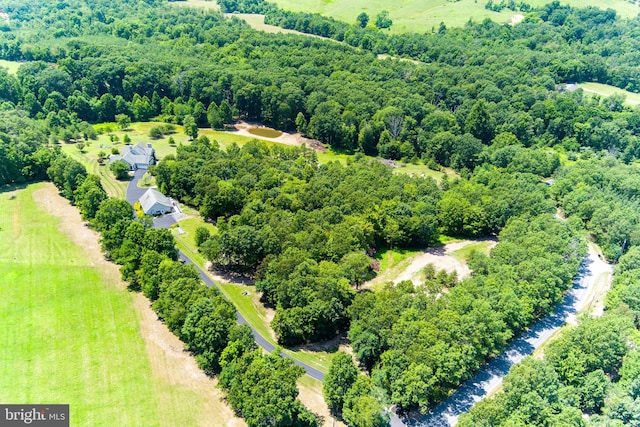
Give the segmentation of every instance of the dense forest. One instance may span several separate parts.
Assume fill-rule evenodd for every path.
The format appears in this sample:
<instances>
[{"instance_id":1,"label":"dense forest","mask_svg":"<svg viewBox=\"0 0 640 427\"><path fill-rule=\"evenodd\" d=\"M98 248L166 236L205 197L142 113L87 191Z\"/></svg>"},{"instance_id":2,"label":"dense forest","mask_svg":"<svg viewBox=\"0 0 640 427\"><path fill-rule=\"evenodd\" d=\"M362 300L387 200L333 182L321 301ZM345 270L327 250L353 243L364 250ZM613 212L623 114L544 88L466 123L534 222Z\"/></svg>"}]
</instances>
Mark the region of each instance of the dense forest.
<instances>
[{"instance_id":1,"label":"dense forest","mask_svg":"<svg viewBox=\"0 0 640 427\"><path fill-rule=\"evenodd\" d=\"M233 307L218 292L203 285L193 269L178 262L171 233L153 228L147 219L132 220L132 208L125 201L108 198L98 178L61 153L58 144L96 137L93 122L156 119L193 128L193 140L152 169L160 190L195 208L218 227L218 234L199 233L199 249L215 266L254 276L264 303L276 309L272 326L280 344L288 346L347 335L359 367L349 356L337 355L325 381L325 396L332 409L352 426L384 425L383 407L393 404L401 411L431 409L492 356L499 354L510 340L552 309L569 287L584 254L584 230L591 234L609 260L620 262L603 319L584 318L549 347L544 361L527 361L505 379L505 393L480 405L461 424L471 425L583 425L582 413L592 414L590 425L633 425L638 410L637 353L629 347L638 326L637 249L640 228L637 207L640 110L627 108L623 96L599 97L565 89L566 82L597 81L639 92L636 20L620 20L611 10L572 9L555 2L529 14L523 23L511 27L487 21L425 34L388 35L370 27L268 9L267 18L294 28L306 18L309 31L341 41L257 32L240 20L209 11L177 7L162 1L99 1L61 0L54 3L2 0L0 8L10 16L0 27L0 58L25 62L15 75L0 71L0 184L50 179L100 233L106 256L121 265L122 276L149 298L159 316L188 346L204 370L218 376L232 407L253 426L275 418L277 425L316 425L318 421L297 399L296 378L303 373L288 360L260 353L246 327L236 326ZM442 235L464 237L495 235L500 241L488 257L477 253L470 260L473 276L463 281L433 273L418 287L407 281L375 292L359 288L376 273L375 253L389 248L422 248L436 244ZM321 164L311 149L274 147L258 142L221 149L216 142L197 135L199 127L223 128L237 118L256 120L283 130L297 130L336 149L356 153L349 162ZM372 156L451 168L460 176L441 180L397 174ZM266 2L227 2L227 11L239 7L263 7ZM380 53L414 60L376 59ZM557 207L568 219L554 218Z\"/></svg>"},{"instance_id":2,"label":"dense forest","mask_svg":"<svg viewBox=\"0 0 640 427\"><path fill-rule=\"evenodd\" d=\"M565 151L578 152L581 146L596 150L615 148L631 160L637 156L637 118L622 111L622 99L612 99L606 103L582 100L581 94L556 93L557 84L585 81L598 81L637 91L635 22L617 19L614 12L594 9L574 10L554 3L533 14L518 26L503 26L487 21L435 34L383 36L381 48L371 49L296 35L269 35L251 30L244 22L214 12L169 6L161 2L122 2L122 7L98 2L90 8L78 1L60 2L54 9L47 4L4 1L3 9L11 16L0 36L0 58L28 61L15 76L3 75L0 96L4 101L22 108L31 116L46 119L61 139L71 140L91 133L85 122L113 121L117 114L125 114L137 121L156 117L179 124L192 118L198 126L221 127L234 116L258 120L280 129L296 129L331 146L396 159L431 162L461 170L472 169L483 161L482 152L500 133L511 133L517 138L510 142L523 145L562 146ZM422 62L376 60L376 53L410 57Z\"/></svg>"},{"instance_id":3,"label":"dense forest","mask_svg":"<svg viewBox=\"0 0 640 427\"><path fill-rule=\"evenodd\" d=\"M638 167L621 164L612 155L599 160L584 161L561 169L553 189L565 214L583 224L610 258L619 258L612 287L605 300L605 314L602 318L583 317L548 346L543 360L529 359L513 369L505 379L504 392L480 403L461 419L460 426L555 425L592 426L632 426L640 423L640 359L637 347L637 329L640 325L640 283L638 276L640 253L637 237L638 218L637 193ZM590 415L588 424L583 418L583 412Z\"/></svg>"}]
</instances>

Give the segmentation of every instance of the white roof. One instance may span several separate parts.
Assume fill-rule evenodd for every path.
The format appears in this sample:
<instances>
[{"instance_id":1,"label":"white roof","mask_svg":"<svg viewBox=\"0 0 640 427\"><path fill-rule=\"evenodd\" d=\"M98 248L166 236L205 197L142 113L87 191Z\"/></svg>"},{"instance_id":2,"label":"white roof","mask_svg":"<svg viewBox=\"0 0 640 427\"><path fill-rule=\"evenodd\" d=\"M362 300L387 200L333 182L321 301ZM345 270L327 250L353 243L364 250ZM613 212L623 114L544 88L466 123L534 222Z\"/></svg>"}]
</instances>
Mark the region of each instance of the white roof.
<instances>
[{"instance_id":1,"label":"white roof","mask_svg":"<svg viewBox=\"0 0 640 427\"><path fill-rule=\"evenodd\" d=\"M151 208L157 204L164 206L169 210L173 207L170 199L155 189L151 188L142 195L139 200L142 208L146 214Z\"/></svg>"}]
</instances>

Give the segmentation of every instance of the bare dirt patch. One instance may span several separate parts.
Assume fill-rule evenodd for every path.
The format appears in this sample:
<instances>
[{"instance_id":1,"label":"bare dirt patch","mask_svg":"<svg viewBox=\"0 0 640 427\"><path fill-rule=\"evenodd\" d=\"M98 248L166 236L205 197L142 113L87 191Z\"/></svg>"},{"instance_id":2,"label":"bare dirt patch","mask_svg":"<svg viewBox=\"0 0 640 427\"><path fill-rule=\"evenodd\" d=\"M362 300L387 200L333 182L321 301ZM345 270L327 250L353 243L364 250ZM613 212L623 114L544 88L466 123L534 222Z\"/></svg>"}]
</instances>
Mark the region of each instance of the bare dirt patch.
<instances>
[{"instance_id":1,"label":"bare dirt patch","mask_svg":"<svg viewBox=\"0 0 640 427\"><path fill-rule=\"evenodd\" d=\"M259 135L249 132L253 129L265 129L260 123L240 121L233 125L235 129L234 133L252 138L270 141L292 146L302 146L303 144L317 152L326 152L326 148L317 140L306 138L299 133L292 134L290 133L284 132L278 137L268 137L263 135Z\"/></svg>"},{"instance_id":2,"label":"bare dirt patch","mask_svg":"<svg viewBox=\"0 0 640 427\"><path fill-rule=\"evenodd\" d=\"M521 14L515 14L511 16L509 23L511 25L515 25L521 22L525 19L525 16Z\"/></svg>"},{"instance_id":3,"label":"bare dirt patch","mask_svg":"<svg viewBox=\"0 0 640 427\"><path fill-rule=\"evenodd\" d=\"M184 350L184 345L157 317L152 310L148 299L140 294L133 294L133 300L140 322L140 334L144 340L154 378L160 383L158 390L162 410L170 411L175 409L174 397L175 389L170 391L169 387L179 387L193 392L202 398L202 408L182 408L190 411L197 410L202 416L198 417L203 426L217 425L233 427L246 425L243 420L235 416L233 412L223 401L223 393L216 386L216 380L210 378L201 371L192 356ZM33 193L33 198L45 212L61 219L59 229L73 242L83 248L92 266L99 267L102 272L105 283L124 290L127 285L121 281L118 266L104 259L99 242L99 234L88 228L82 219L78 210L65 199L61 197L53 184L48 183Z\"/></svg>"},{"instance_id":4,"label":"bare dirt patch","mask_svg":"<svg viewBox=\"0 0 640 427\"><path fill-rule=\"evenodd\" d=\"M322 383L312 378L306 379L298 381L299 399L303 404L307 408L317 415L321 416L322 422L318 425L329 427L347 427L344 423L334 418L331 414L327 405L324 400L322 393Z\"/></svg>"},{"instance_id":5,"label":"bare dirt patch","mask_svg":"<svg viewBox=\"0 0 640 427\"><path fill-rule=\"evenodd\" d=\"M399 270L393 269L364 284L363 287L368 287L385 282L390 281L396 284L402 281L409 280L416 285L423 281L422 270L429 264L433 264L437 270L444 270L449 273L456 272L460 280L470 276L471 272L466 262L461 261L452 255L454 252L474 243L484 242L488 242L489 247L493 247L498 242L494 239L482 239L478 240L469 240L458 242L450 243L446 245L428 249L408 260L408 266L405 260L401 265L403 269Z\"/></svg>"}]
</instances>

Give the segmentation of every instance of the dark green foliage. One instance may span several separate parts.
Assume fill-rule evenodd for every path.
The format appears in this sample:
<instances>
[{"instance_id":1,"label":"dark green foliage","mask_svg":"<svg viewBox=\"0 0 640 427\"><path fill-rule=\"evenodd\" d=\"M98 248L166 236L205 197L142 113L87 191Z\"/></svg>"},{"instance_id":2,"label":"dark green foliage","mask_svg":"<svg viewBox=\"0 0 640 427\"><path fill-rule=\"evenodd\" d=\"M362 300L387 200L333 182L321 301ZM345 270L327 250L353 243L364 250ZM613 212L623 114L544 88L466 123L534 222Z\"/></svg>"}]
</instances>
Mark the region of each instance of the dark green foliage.
<instances>
[{"instance_id":1,"label":"dark green foliage","mask_svg":"<svg viewBox=\"0 0 640 427\"><path fill-rule=\"evenodd\" d=\"M122 160L117 160L110 164L109 167L116 179L121 180L125 180L129 178L130 167L128 163Z\"/></svg>"},{"instance_id":2,"label":"dark green foliage","mask_svg":"<svg viewBox=\"0 0 640 427\"><path fill-rule=\"evenodd\" d=\"M592 414L605 413L601 416L592 416L593 426L606 425L606 419L632 420L635 402L624 394L624 388L612 389L611 378L617 381L617 371L632 372L635 366L632 352L623 361L623 357L628 351L627 338L630 327L628 319L610 313L602 318L582 317L577 326L570 328L548 346L544 360L529 358L512 368L504 380L504 389L493 398L484 400L459 419L461 427L482 425L507 426L518 420L534 425L585 425L581 418L582 411ZM632 383L622 380L621 385L631 388ZM562 422L570 424L557 424Z\"/></svg>"},{"instance_id":3,"label":"dark green foliage","mask_svg":"<svg viewBox=\"0 0 640 427\"><path fill-rule=\"evenodd\" d=\"M124 200L109 198L101 203L94 219L93 223L96 228L103 233L116 225L120 221L130 221L133 217L133 209L129 203Z\"/></svg>"},{"instance_id":4,"label":"dark green foliage","mask_svg":"<svg viewBox=\"0 0 640 427\"><path fill-rule=\"evenodd\" d=\"M389 16L389 12L385 10L382 10L376 17L376 19L375 26L381 29L386 29L391 27L392 23L392 21Z\"/></svg>"},{"instance_id":5,"label":"dark green foliage","mask_svg":"<svg viewBox=\"0 0 640 427\"><path fill-rule=\"evenodd\" d=\"M235 323L235 310L232 304L219 295L201 298L192 304L181 330L181 335L188 344L188 348L195 353L200 367L207 372L218 372L220 368L219 361L220 355L228 343L229 332Z\"/></svg>"},{"instance_id":6,"label":"dark green foliage","mask_svg":"<svg viewBox=\"0 0 640 427\"><path fill-rule=\"evenodd\" d=\"M313 153L306 150L289 148L268 148L265 144L256 142L222 151L207 141L197 140L194 144L178 148L177 158L163 161L153 170L160 188L177 198L194 203L206 217L217 220L219 233L201 244L201 251L218 267L249 273L260 272L257 285L263 299L278 307L273 325L281 343L287 345L330 338L347 323L346 309L354 298L350 285L358 286L370 275L371 260L364 253L386 244L396 246L424 246L434 241L437 235L436 205L440 192L432 180L392 174L388 168L377 162L371 163L363 159L346 167L336 163L319 166Z\"/></svg>"},{"instance_id":7,"label":"dark green foliage","mask_svg":"<svg viewBox=\"0 0 640 427\"><path fill-rule=\"evenodd\" d=\"M264 356L258 351L244 353L238 357L222 362L221 385L227 392L227 399L234 408L247 422L250 427L268 424L274 426L289 426L294 425L304 427L317 426L317 420L296 398L298 394L296 380L304 373L303 369L293 364L292 360L280 358L276 353Z\"/></svg>"},{"instance_id":8,"label":"dark green foliage","mask_svg":"<svg viewBox=\"0 0 640 427\"><path fill-rule=\"evenodd\" d=\"M344 397L343 417L345 421L349 426L358 427L384 427L389 425L389 418L388 414L384 413L382 406L372 395L373 389L373 381L367 376L359 375Z\"/></svg>"},{"instance_id":9,"label":"dark green foliage","mask_svg":"<svg viewBox=\"0 0 640 427\"><path fill-rule=\"evenodd\" d=\"M473 279L464 281L436 299L434 295L421 293L422 289L398 286L373 294L360 294L349 309L351 317L350 337L354 351L365 367L374 369L373 376L382 378L381 384L394 402L402 408L428 408L446 396L449 390L467 378L489 357L502 351L510 338L520 332L535 319L547 313L561 298L577 271L584 248L568 226L548 215L530 216L511 218L500 234L500 242L493 250L482 271L477 272Z\"/></svg>"},{"instance_id":10,"label":"dark green foliage","mask_svg":"<svg viewBox=\"0 0 640 427\"><path fill-rule=\"evenodd\" d=\"M95 175L89 175L84 180L80 186L75 190L74 195L75 203L81 213L84 220L90 220L94 218L100 205L108 196L103 188L99 177Z\"/></svg>"},{"instance_id":11,"label":"dark green foliage","mask_svg":"<svg viewBox=\"0 0 640 427\"><path fill-rule=\"evenodd\" d=\"M210 230L204 227L198 227L195 232L195 242L198 247L199 247L205 242L211 238Z\"/></svg>"},{"instance_id":12,"label":"dark green foliage","mask_svg":"<svg viewBox=\"0 0 640 427\"><path fill-rule=\"evenodd\" d=\"M77 161L61 155L51 162L51 166L47 170L47 174L51 180L67 199L73 202L75 201L75 195L74 193L86 178L87 174L86 170L83 165Z\"/></svg>"},{"instance_id":13,"label":"dark green foliage","mask_svg":"<svg viewBox=\"0 0 640 427\"><path fill-rule=\"evenodd\" d=\"M361 12L356 19L357 21L358 26L359 26L362 28L366 28L369 21L369 17L365 12Z\"/></svg>"},{"instance_id":14,"label":"dark green foliage","mask_svg":"<svg viewBox=\"0 0 640 427\"><path fill-rule=\"evenodd\" d=\"M181 333L183 325L191 307L199 298L205 295L206 287L197 279L185 278L181 278L174 281L162 280L160 287L160 295L153 305L154 309L172 331L182 337Z\"/></svg>"},{"instance_id":15,"label":"dark green foliage","mask_svg":"<svg viewBox=\"0 0 640 427\"><path fill-rule=\"evenodd\" d=\"M351 356L342 352L340 352L334 356L328 372L323 381L323 395L327 403L332 410L337 412L341 412L346 394L358 377L358 370L354 364Z\"/></svg>"},{"instance_id":16,"label":"dark green foliage","mask_svg":"<svg viewBox=\"0 0 640 427\"><path fill-rule=\"evenodd\" d=\"M35 121L28 119L23 111L0 111L0 185L31 180L47 179L47 170L58 154L52 150L45 148L46 138ZM2 76L2 71L0 71L0 83Z\"/></svg>"}]
</instances>

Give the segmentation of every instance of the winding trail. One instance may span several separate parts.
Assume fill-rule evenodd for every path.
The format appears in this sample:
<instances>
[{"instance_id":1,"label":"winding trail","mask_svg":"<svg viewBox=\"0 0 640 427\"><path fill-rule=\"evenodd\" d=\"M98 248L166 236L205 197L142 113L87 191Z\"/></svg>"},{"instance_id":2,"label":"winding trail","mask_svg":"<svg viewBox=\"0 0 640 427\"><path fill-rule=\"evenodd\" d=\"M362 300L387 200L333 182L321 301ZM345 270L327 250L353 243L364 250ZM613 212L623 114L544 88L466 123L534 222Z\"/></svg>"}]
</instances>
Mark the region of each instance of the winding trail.
<instances>
[{"instance_id":1,"label":"winding trail","mask_svg":"<svg viewBox=\"0 0 640 427\"><path fill-rule=\"evenodd\" d=\"M564 299L553 312L540 320L511 344L503 354L493 359L477 372L475 376L464 383L448 398L435 408L432 412L422 416L401 418L392 413L391 426L396 427L410 426L421 427L442 427L455 426L460 415L468 411L474 404L495 391L501 386L504 377L512 366L531 354L540 347L565 323L575 321L576 315L591 308L600 291L608 286L612 272L611 266L600 259L595 245L590 244L587 255L584 259L572 287L565 295Z\"/></svg>"},{"instance_id":2,"label":"winding trail","mask_svg":"<svg viewBox=\"0 0 640 427\"><path fill-rule=\"evenodd\" d=\"M137 170L134 175L127 188L126 199L132 206L147 189L139 188L138 182L146 171L144 170ZM270 353L274 351L276 347L267 339L254 329L240 313L236 311L237 324L245 324L249 326L257 344L265 350ZM217 283L213 281L211 277L182 251L179 251L179 257L183 262L194 266L203 282L210 287L214 286L218 287ZM280 356L290 358L297 365L302 367L308 375L317 380L322 381L324 377L324 373L319 370L308 365L281 351ZM162 217L154 219L154 227L159 228L168 228L173 224L177 222L172 213ZM221 295L225 295L223 291Z\"/></svg>"}]
</instances>

